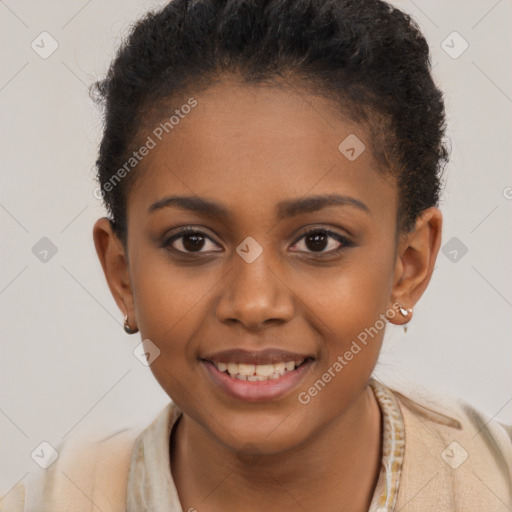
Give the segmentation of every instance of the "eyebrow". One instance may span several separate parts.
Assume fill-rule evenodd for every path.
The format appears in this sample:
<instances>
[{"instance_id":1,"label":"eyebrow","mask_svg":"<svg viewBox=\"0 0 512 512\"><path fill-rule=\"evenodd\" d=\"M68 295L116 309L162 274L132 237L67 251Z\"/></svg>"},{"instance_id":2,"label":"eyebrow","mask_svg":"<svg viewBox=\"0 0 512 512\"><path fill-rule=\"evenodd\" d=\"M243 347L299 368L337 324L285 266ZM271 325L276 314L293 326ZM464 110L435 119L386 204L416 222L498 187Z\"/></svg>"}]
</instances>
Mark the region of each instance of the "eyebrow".
<instances>
[{"instance_id":1,"label":"eyebrow","mask_svg":"<svg viewBox=\"0 0 512 512\"><path fill-rule=\"evenodd\" d=\"M366 204L355 198L348 196L337 194L326 194L282 201L277 204L277 219L282 219L316 211L332 206L347 206L355 208L366 213L371 214L370 210ZM180 209L194 212L199 214L215 216L226 218L231 216L230 211L220 204L216 202L195 196L175 196L167 196L154 203L149 207L148 212L151 213L167 207L174 207Z\"/></svg>"}]
</instances>

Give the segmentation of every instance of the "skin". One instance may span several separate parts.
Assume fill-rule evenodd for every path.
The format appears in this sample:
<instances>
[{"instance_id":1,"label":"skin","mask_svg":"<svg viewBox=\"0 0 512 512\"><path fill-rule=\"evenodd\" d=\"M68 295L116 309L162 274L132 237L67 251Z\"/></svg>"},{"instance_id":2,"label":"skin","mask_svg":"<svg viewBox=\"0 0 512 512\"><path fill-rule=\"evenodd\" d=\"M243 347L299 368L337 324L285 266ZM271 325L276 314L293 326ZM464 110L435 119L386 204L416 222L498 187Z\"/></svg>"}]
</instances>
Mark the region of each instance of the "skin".
<instances>
[{"instance_id":1,"label":"skin","mask_svg":"<svg viewBox=\"0 0 512 512\"><path fill-rule=\"evenodd\" d=\"M172 436L171 469L183 509L194 508L201 512L222 510L271 511L284 510L367 511L380 470L381 450L381 413L368 382L377 361L385 329L381 330L306 406L296 399L299 392L306 391L346 352L358 335L384 314L397 326L411 320L390 312L395 302L412 309L428 286L441 241L442 213L436 208L425 209L411 232L395 238L398 198L395 181L379 171L372 157L366 129L339 116L325 98L280 88L247 86L226 79L195 96L199 104L147 155L134 172L141 173L129 194L127 210L128 231L127 252L112 231L108 218L99 219L94 226L95 246L113 296L132 328L139 327L142 339L150 339L162 352L150 367L158 382L184 413ZM230 348L260 349L274 347L314 356L314 362L296 389L277 400L250 403L228 396L210 381L200 355ZM335 205L278 220L275 207L280 201L334 193L350 196L367 205L369 213L349 205ZM216 201L230 212L227 218L168 207L149 213L148 207L168 195L191 195ZM162 242L182 226L193 226L209 236L200 252L181 257L169 247L184 251L183 238L166 247ZM332 237L321 255L305 243L304 228L325 228L348 239L353 245L345 247ZM349 161L337 148L349 134L355 134L368 148L354 161ZM248 235L254 238L264 251L253 263L246 263L235 250Z\"/></svg>"}]
</instances>

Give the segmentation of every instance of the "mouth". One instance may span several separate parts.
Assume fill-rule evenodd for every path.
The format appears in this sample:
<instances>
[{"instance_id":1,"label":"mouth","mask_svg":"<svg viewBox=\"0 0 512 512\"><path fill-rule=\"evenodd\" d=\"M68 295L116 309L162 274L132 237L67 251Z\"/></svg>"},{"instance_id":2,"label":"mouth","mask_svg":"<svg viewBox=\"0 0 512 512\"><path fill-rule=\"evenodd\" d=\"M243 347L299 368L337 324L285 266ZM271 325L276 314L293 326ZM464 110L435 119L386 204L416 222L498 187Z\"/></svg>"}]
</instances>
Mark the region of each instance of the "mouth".
<instances>
[{"instance_id":1,"label":"mouth","mask_svg":"<svg viewBox=\"0 0 512 512\"><path fill-rule=\"evenodd\" d=\"M303 358L302 359L276 363L272 364L248 364L233 362L212 362L219 371L235 379L252 382L261 382L278 379L283 376L295 370L305 363L307 359Z\"/></svg>"},{"instance_id":2,"label":"mouth","mask_svg":"<svg viewBox=\"0 0 512 512\"><path fill-rule=\"evenodd\" d=\"M314 358L311 356L274 349L255 352L243 350L226 351L201 358L201 362L207 370L210 378L220 389L232 397L251 402L276 400L293 391L300 383L314 362Z\"/></svg>"}]
</instances>

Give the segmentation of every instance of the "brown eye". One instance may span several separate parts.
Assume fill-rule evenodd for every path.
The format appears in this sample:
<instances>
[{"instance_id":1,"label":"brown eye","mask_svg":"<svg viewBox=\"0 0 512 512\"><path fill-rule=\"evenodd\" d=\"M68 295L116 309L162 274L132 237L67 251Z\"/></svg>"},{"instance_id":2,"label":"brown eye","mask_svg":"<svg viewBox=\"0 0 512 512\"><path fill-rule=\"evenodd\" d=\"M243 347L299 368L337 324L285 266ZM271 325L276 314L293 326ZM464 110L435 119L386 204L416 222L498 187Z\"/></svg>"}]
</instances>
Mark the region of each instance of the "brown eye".
<instances>
[{"instance_id":1,"label":"brown eye","mask_svg":"<svg viewBox=\"0 0 512 512\"><path fill-rule=\"evenodd\" d=\"M205 233L197 230L192 230L188 229L176 234L166 240L163 245L170 248L176 252L186 254L195 253L218 252L218 245L213 242Z\"/></svg>"},{"instance_id":2,"label":"brown eye","mask_svg":"<svg viewBox=\"0 0 512 512\"><path fill-rule=\"evenodd\" d=\"M294 245L295 251L300 252L324 254L334 254L339 252L345 248L354 245L349 240L342 236L329 230L316 228L317 229L312 229L303 234Z\"/></svg>"},{"instance_id":3,"label":"brown eye","mask_svg":"<svg viewBox=\"0 0 512 512\"><path fill-rule=\"evenodd\" d=\"M328 236L325 231L318 231L313 233L307 234L305 237L305 244L308 249L312 251L323 251L327 247L328 243Z\"/></svg>"},{"instance_id":4,"label":"brown eye","mask_svg":"<svg viewBox=\"0 0 512 512\"><path fill-rule=\"evenodd\" d=\"M200 234L196 234L190 233L192 234L187 234L182 237L182 244L184 248L188 251L198 251L204 246L205 242L205 238Z\"/></svg>"}]
</instances>

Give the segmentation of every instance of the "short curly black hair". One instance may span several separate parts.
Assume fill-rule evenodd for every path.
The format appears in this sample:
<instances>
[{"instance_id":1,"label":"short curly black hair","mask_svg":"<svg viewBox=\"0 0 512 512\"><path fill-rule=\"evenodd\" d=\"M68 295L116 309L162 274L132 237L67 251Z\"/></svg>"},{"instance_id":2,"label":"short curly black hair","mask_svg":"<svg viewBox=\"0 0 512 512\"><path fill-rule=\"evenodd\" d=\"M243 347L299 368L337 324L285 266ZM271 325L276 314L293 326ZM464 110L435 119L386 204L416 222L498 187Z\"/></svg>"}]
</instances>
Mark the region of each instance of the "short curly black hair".
<instances>
[{"instance_id":1,"label":"short curly black hair","mask_svg":"<svg viewBox=\"0 0 512 512\"><path fill-rule=\"evenodd\" d=\"M407 14L380 0L173 0L159 11L148 13L136 23L115 57L105 78L93 85L94 96L104 107L104 131L96 164L101 193L115 233L126 244L126 197L138 173L132 173L115 186L105 186L127 158L149 112L158 114L164 102L188 91L206 88L227 72L246 84L273 83L298 84L334 101L342 114L365 126L370 134L371 150L381 170L395 176L399 194L397 231L410 231L420 213L427 208L438 205L444 166L448 159L448 151L445 141L445 114L443 97L432 78L428 45L418 26Z\"/></svg>"}]
</instances>

